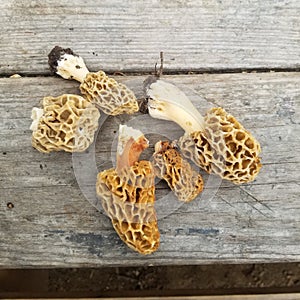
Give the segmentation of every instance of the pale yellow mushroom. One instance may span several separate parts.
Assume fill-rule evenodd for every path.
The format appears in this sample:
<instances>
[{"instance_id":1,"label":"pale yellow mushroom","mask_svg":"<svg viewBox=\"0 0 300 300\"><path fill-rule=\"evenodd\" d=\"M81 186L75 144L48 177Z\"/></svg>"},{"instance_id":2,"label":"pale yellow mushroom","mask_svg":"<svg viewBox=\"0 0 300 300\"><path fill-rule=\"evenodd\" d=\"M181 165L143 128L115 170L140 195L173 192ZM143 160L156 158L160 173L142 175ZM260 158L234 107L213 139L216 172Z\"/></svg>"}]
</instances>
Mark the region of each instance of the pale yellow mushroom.
<instances>
[{"instance_id":1,"label":"pale yellow mushroom","mask_svg":"<svg viewBox=\"0 0 300 300\"><path fill-rule=\"evenodd\" d=\"M145 82L145 87L148 100L148 109L149 113L152 117L176 122L179 125L185 130L184 136L179 139L178 145L184 155L209 173L213 173L217 174L223 178L238 184L249 182L255 179L260 170L261 166L259 155L261 151L260 144L235 118L220 107L210 109L204 117L200 114L185 94L174 85L154 77L150 77Z\"/></svg>"},{"instance_id":2,"label":"pale yellow mushroom","mask_svg":"<svg viewBox=\"0 0 300 300\"><path fill-rule=\"evenodd\" d=\"M120 125L117 152L117 164L116 169L111 169L100 172L97 177L96 189L97 193L101 200L103 208L106 213L110 218L114 228L122 240L132 249L142 254L150 254L158 249L160 241L160 236L157 223L156 214L154 206L155 198L154 173L152 164L148 161L138 161L141 152L148 146L148 142L141 132L130 127Z\"/></svg>"},{"instance_id":3,"label":"pale yellow mushroom","mask_svg":"<svg viewBox=\"0 0 300 300\"><path fill-rule=\"evenodd\" d=\"M101 109L105 113L109 115L132 114L139 110L138 103L134 94L126 85L119 83L112 78L107 76L103 71L95 72L89 72L82 58L73 52L70 48L64 49L56 45L51 51L48 56L49 60L50 69L57 74L66 79L75 79L81 83L80 88L82 95Z\"/></svg>"},{"instance_id":4,"label":"pale yellow mushroom","mask_svg":"<svg viewBox=\"0 0 300 300\"><path fill-rule=\"evenodd\" d=\"M176 196L180 201L189 202L196 198L203 189L203 180L201 175L193 169L189 162L183 158L177 150L175 146L171 144L167 141L160 141L155 144L155 152L153 155L153 161L152 161L155 171L156 176L165 180L170 188Z\"/></svg>"},{"instance_id":5,"label":"pale yellow mushroom","mask_svg":"<svg viewBox=\"0 0 300 300\"><path fill-rule=\"evenodd\" d=\"M68 94L65 94L58 97L45 97L42 102L42 108L33 107L32 112L32 123L30 128L32 131L32 146L41 152L47 153L53 151L81 152L87 149L93 141L95 133L98 127L98 120L100 116L99 110L81 96Z\"/></svg>"}]
</instances>

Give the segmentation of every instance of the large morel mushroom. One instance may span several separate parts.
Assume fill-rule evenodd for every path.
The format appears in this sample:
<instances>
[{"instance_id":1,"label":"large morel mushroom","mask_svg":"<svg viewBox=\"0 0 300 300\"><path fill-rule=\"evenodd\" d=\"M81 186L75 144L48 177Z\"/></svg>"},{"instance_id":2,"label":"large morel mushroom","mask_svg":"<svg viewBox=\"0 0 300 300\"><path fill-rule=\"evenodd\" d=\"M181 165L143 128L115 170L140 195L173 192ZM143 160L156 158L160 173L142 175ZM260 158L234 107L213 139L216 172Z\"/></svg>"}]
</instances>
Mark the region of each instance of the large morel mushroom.
<instances>
[{"instance_id":1,"label":"large morel mushroom","mask_svg":"<svg viewBox=\"0 0 300 300\"><path fill-rule=\"evenodd\" d=\"M117 164L116 169L110 169L103 171L98 174L96 186L97 195L100 197L103 208L106 213L110 218L114 228L122 240L132 249L142 254L150 254L158 249L160 241L155 209L154 207L155 197L154 172L152 164L148 161L138 161L141 152L148 146L148 142L141 131L125 126L120 125L117 152Z\"/></svg>"},{"instance_id":2,"label":"large morel mushroom","mask_svg":"<svg viewBox=\"0 0 300 300\"><path fill-rule=\"evenodd\" d=\"M149 77L145 82L145 88L148 101L148 109L149 113L152 117L176 122L179 125L185 130L185 134L178 140L178 145L184 155L200 167L209 173L213 173L217 174L223 178L238 184L249 182L255 179L260 170L261 166L259 155L261 151L260 145L257 141L235 118L220 107L210 109L204 117L200 114L185 94L174 85L153 77Z\"/></svg>"}]
</instances>

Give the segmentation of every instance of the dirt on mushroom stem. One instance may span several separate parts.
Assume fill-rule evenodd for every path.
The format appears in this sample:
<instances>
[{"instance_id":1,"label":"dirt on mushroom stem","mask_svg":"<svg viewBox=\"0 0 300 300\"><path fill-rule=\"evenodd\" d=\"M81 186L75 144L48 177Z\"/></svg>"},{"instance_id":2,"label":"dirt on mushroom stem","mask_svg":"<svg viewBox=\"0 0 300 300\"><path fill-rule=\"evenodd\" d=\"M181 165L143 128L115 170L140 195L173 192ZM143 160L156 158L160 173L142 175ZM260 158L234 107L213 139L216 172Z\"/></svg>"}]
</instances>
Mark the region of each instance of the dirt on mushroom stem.
<instances>
[{"instance_id":1,"label":"dirt on mushroom stem","mask_svg":"<svg viewBox=\"0 0 300 300\"><path fill-rule=\"evenodd\" d=\"M63 48L59 46L55 46L48 55L48 62L50 69L50 71L53 73L57 73L58 61L60 61L65 54L73 55L74 56L80 56L76 54L69 48Z\"/></svg>"}]
</instances>

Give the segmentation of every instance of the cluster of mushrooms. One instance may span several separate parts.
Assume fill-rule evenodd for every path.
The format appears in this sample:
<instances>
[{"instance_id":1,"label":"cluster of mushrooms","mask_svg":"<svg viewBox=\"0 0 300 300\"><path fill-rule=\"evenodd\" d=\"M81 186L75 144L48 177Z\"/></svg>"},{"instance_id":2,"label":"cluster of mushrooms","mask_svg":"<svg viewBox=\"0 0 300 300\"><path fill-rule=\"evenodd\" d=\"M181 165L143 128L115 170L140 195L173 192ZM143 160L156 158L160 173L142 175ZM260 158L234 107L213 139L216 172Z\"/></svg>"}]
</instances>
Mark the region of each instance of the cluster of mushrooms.
<instances>
[{"instance_id":1,"label":"cluster of mushrooms","mask_svg":"<svg viewBox=\"0 0 300 300\"><path fill-rule=\"evenodd\" d=\"M155 150L150 160L139 160L140 155L150 145L142 131L120 124L116 158L116 167L100 172L97 177L96 190L105 212L110 218L114 228L122 240L132 249L142 254L151 254L159 248L160 239L155 208L155 177L163 179L180 201L189 202L196 198L203 189L204 184L202 177L189 162L190 161L209 173L213 173L236 184L246 183L255 179L261 167L259 155L261 150L258 142L235 118L220 107L210 109L203 118L185 94L174 85L160 79L160 73L147 78L144 83L146 112L152 117L176 122L186 133L176 141L158 141L155 145ZM139 112L140 106L134 94L129 88L106 75L103 71L89 72L82 58L70 50L55 46L49 54L49 63L51 70L66 79L74 79L80 82L81 95L65 94L58 97L45 97L42 102L42 108L33 107L32 112L32 146L42 152L48 153L52 151L83 152L93 143L101 111L108 115L133 114Z\"/></svg>"}]
</instances>

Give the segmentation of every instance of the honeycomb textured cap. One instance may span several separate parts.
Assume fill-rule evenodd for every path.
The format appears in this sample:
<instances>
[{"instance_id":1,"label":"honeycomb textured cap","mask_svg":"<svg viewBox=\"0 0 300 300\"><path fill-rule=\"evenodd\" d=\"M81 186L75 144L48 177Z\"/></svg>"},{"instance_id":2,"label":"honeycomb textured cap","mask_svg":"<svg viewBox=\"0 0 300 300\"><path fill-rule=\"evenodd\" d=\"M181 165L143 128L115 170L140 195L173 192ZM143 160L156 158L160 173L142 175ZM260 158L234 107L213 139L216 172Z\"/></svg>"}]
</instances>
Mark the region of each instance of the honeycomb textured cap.
<instances>
[{"instance_id":1,"label":"honeycomb textured cap","mask_svg":"<svg viewBox=\"0 0 300 300\"><path fill-rule=\"evenodd\" d=\"M159 141L155 147L156 151L153 155L153 160L152 162L155 170L156 176L165 180L170 188L174 193L180 201L189 202L196 198L203 189L203 180L201 175L193 169L189 162L183 158L179 152L175 149L173 145L168 142L163 142Z\"/></svg>"},{"instance_id":2,"label":"honeycomb textured cap","mask_svg":"<svg viewBox=\"0 0 300 300\"><path fill-rule=\"evenodd\" d=\"M32 137L32 146L38 150L47 153L53 151L80 152L88 148L94 139L94 135L98 127L98 120L100 116L99 110L89 102L82 97L77 95L65 94L58 97L45 97L42 102L43 110L43 114L39 116L39 120L34 120L35 125L30 128L33 128Z\"/></svg>"},{"instance_id":3,"label":"honeycomb textured cap","mask_svg":"<svg viewBox=\"0 0 300 300\"><path fill-rule=\"evenodd\" d=\"M105 113L109 115L132 114L138 111L139 109L138 103L134 94L128 87L123 84L119 83L112 78L108 77L103 71L100 71L96 73L89 72L86 76L83 83L80 86L81 93L91 102L95 104Z\"/></svg>"},{"instance_id":4,"label":"honeycomb textured cap","mask_svg":"<svg viewBox=\"0 0 300 300\"><path fill-rule=\"evenodd\" d=\"M104 210L111 220L114 228L122 240L132 249L144 255L150 254L158 249L160 241L160 236L157 223L156 214L154 206L155 198L155 192L154 181L154 172L151 163L147 161L138 161L132 166L130 171L132 176L136 173L136 178L141 177L147 182L142 189L140 186L134 185L135 181L131 182L126 182L121 179L117 171L113 169L106 170L98 174L96 186L97 195L100 197L102 204Z\"/></svg>"},{"instance_id":5,"label":"honeycomb textured cap","mask_svg":"<svg viewBox=\"0 0 300 300\"><path fill-rule=\"evenodd\" d=\"M155 184L155 175L153 167L148 161L139 161L138 163L136 162L130 167L124 167L120 170L117 170L119 176L122 182L126 183L133 186L137 188L152 188Z\"/></svg>"},{"instance_id":6,"label":"honeycomb textured cap","mask_svg":"<svg viewBox=\"0 0 300 300\"><path fill-rule=\"evenodd\" d=\"M219 175L223 178L238 184L246 183L254 180L260 171L261 165L259 155L261 151L260 145L257 141L233 116L229 114L221 107L209 109L205 117L206 128L204 132L194 132L190 134L186 134L178 140L178 144L183 154L209 173L214 173Z\"/></svg>"}]
</instances>

